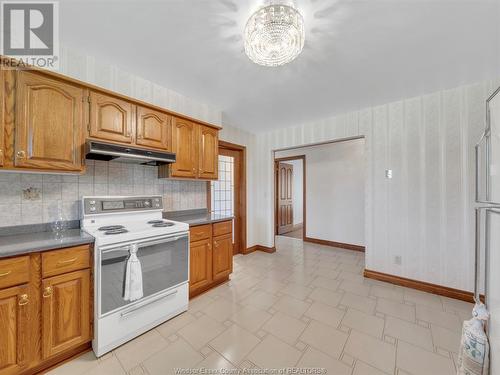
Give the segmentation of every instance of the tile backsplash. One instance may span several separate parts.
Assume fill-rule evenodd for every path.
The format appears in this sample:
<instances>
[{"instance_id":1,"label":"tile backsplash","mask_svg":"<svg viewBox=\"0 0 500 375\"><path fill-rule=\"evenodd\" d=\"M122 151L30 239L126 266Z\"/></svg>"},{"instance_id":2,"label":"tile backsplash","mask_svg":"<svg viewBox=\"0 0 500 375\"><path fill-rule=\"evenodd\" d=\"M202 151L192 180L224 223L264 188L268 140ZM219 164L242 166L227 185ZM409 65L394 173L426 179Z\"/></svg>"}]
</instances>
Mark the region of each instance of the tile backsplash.
<instances>
[{"instance_id":1,"label":"tile backsplash","mask_svg":"<svg viewBox=\"0 0 500 375\"><path fill-rule=\"evenodd\" d=\"M168 211L199 208L205 208L207 204L206 182L198 181L180 181L157 178L157 167L111 162L86 160L87 168L85 175L67 175L0 172L0 227L24 224L48 223L55 220L62 212L62 217L66 220L80 219L80 197L87 195L163 195L164 209Z\"/></svg>"}]
</instances>

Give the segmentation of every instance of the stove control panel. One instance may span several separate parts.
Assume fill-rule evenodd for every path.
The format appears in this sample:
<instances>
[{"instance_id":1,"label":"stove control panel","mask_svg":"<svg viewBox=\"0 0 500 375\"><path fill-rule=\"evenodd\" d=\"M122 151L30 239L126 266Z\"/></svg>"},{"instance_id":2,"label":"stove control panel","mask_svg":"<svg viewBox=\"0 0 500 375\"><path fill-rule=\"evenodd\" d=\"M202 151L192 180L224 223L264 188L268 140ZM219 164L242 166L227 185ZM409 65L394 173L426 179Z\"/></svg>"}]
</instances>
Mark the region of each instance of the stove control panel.
<instances>
[{"instance_id":1,"label":"stove control panel","mask_svg":"<svg viewBox=\"0 0 500 375\"><path fill-rule=\"evenodd\" d=\"M110 196L106 197L83 197L83 211L85 215L102 214L116 212L131 212L138 211L161 210L163 207L161 196L135 197L127 197Z\"/></svg>"}]
</instances>

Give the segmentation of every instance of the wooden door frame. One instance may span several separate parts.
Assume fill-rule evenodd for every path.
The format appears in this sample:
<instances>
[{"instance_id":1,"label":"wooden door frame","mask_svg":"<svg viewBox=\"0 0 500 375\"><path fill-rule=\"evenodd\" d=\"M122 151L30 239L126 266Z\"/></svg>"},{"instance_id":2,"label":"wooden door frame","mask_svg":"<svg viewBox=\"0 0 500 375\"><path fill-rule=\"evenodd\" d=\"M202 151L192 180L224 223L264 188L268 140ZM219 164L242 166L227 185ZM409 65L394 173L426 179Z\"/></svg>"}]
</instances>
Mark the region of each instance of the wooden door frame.
<instances>
[{"instance_id":1,"label":"wooden door frame","mask_svg":"<svg viewBox=\"0 0 500 375\"><path fill-rule=\"evenodd\" d=\"M303 170L303 229L302 240L304 240L306 236L306 158L305 154L293 156L278 158L274 158L274 197L274 236L278 235L278 202L279 176L278 172L279 168L279 163L294 160L302 160Z\"/></svg>"},{"instance_id":2,"label":"wooden door frame","mask_svg":"<svg viewBox=\"0 0 500 375\"><path fill-rule=\"evenodd\" d=\"M244 254L247 247L247 186L246 163L246 158L247 152L245 146L232 143L225 141L219 139L218 144L220 148L234 151L241 152L241 169L239 185L240 187L239 205L241 228L239 253ZM207 207L210 212L211 209L211 184L210 180L207 184Z\"/></svg>"}]
</instances>

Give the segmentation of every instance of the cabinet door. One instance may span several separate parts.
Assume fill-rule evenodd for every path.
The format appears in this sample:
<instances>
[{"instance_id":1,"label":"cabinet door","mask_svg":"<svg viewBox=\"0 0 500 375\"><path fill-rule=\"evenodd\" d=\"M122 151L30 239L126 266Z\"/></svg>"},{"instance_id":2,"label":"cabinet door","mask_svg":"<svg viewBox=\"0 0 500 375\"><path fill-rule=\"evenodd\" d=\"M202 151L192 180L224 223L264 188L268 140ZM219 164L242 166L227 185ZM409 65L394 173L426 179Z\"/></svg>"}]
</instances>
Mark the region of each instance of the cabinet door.
<instances>
[{"instance_id":1,"label":"cabinet door","mask_svg":"<svg viewBox=\"0 0 500 375\"><path fill-rule=\"evenodd\" d=\"M169 150L171 133L169 117L167 114L144 107L137 107L136 132L136 144L138 145L156 148L164 150Z\"/></svg>"},{"instance_id":2,"label":"cabinet door","mask_svg":"<svg viewBox=\"0 0 500 375\"><path fill-rule=\"evenodd\" d=\"M31 339L29 333L29 307L28 285L24 285L0 290L0 375L17 374L29 364L29 350L30 346L29 341Z\"/></svg>"},{"instance_id":3,"label":"cabinet door","mask_svg":"<svg viewBox=\"0 0 500 375\"><path fill-rule=\"evenodd\" d=\"M233 256L232 241L232 234L228 234L220 236L213 238L213 278L214 280L226 278L232 271L232 260Z\"/></svg>"},{"instance_id":4,"label":"cabinet door","mask_svg":"<svg viewBox=\"0 0 500 375\"><path fill-rule=\"evenodd\" d=\"M199 152L198 177L208 179L213 179L217 180L218 176L218 130L213 128L201 125L199 128Z\"/></svg>"},{"instance_id":5,"label":"cabinet door","mask_svg":"<svg viewBox=\"0 0 500 375\"><path fill-rule=\"evenodd\" d=\"M89 341L91 337L90 328L90 272L88 269L61 275L42 280L42 350L43 358L45 359Z\"/></svg>"},{"instance_id":6,"label":"cabinet door","mask_svg":"<svg viewBox=\"0 0 500 375\"><path fill-rule=\"evenodd\" d=\"M134 138L135 106L131 103L121 99L111 96L96 92L90 92L90 123L89 136L93 138L128 144L133 143Z\"/></svg>"},{"instance_id":7,"label":"cabinet door","mask_svg":"<svg viewBox=\"0 0 500 375\"><path fill-rule=\"evenodd\" d=\"M198 140L197 125L187 120L174 117L172 121L172 150L176 155L176 162L172 164L172 168L171 177L186 177L195 178L197 174L198 147Z\"/></svg>"},{"instance_id":8,"label":"cabinet door","mask_svg":"<svg viewBox=\"0 0 500 375\"><path fill-rule=\"evenodd\" d=\"M15 167L28 168L78 171L82 170L83 128L84 124L83 107L84 92L83 88L38 74L26 71L19 71L17 82L16 106Z\"/></svg>"},{"instance_id":9,"label":"cabinet door","mask_svg":"<svg viewBox=\"0 0 500 375\"><path fill-rule=\"evenodd\" d=\"M208 239L190 243L190 273L189 288L191 294L196 291L205 287L212 282L212 250L211 239Z\"/></svg>"},{"instance_id":10,"label":"cabinet door","mask_svg":"<svg viewBox=\"0 0 500 375\"><path fill-rule=\"evenodd\" d=\"M4 143L5 138L4 134L5 130L5 118L4 114L6 106L5 97L5 93L7 89L5 85L5 70L0 69L0 167L4 167L4 160L6 151L5 150L5 141Z\"/></svg>"}]
</instances>

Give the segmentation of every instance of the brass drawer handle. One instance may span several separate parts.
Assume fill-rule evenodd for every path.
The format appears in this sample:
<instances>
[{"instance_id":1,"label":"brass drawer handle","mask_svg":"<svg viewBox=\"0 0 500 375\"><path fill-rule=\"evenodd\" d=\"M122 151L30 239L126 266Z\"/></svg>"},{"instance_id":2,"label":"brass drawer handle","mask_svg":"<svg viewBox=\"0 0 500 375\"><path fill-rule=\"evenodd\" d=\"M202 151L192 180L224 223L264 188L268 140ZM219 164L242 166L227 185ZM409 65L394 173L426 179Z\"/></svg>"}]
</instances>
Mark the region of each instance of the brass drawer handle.
<instances>
[{"instance_id":1,"label":"brass drawer handle","mask_svg":"<svg viewBox=\"0 0 500 375\"><path fill-rule=\"evenodd\" d=\"M6 276L10 274L11 274L12 271L10 269L9 271L1 273L0 272L0 277Z\"/></svg>"},{"instance_id":2,"label":"brass drawer handle","mask_svg":"<svg viewBox=\"0 0 500 375\"><path fill-rule=\"evenodd\" d=\"M71 263L75 262L78 258L79 257L77 257L67 260L60 260L56 263L62 265Z\"/></svg>"},{"instance_id":3,"label":"brass drawer handle","mask_svg":"<svg viewBox=\"0 0 500 375\"><path fill-rule=\"evenodd\" d=\"M27 294L23 294L19 296L19 300L18 305L21 306L27 305L29 302L28 296Z\"/></svg>"},{"instance_id":4,"label":"brass drawer handle","mask_svg":"<svg viewBox=\"0 0 500 375\"><path fill-rule=\"evenodd\" d=\"M16 158L24 159L26 156L26 152L24 151L18 151L16 155L18 157Z\"/></svg>"},{"instance_id":5,"label":"brass drawer handle","mask_svg":"<svg viewBox=\"0 0 500 375\"><path fill-rule=\"evenodd\" d=\"M53 291L51 286L44 288L43 297L43 298L47 298L51 297Z\"/></svg>"},{"instance_id":6,"label":"brass drawer handle","mask_svg":"<svg viewBox=\"0 0 500 375\"><path fill-rule=\"evenodd\" d=\"M217 241L214 241L215 248L216 247L220 246L219 245Z\"/></svg>"}]
</instances>

